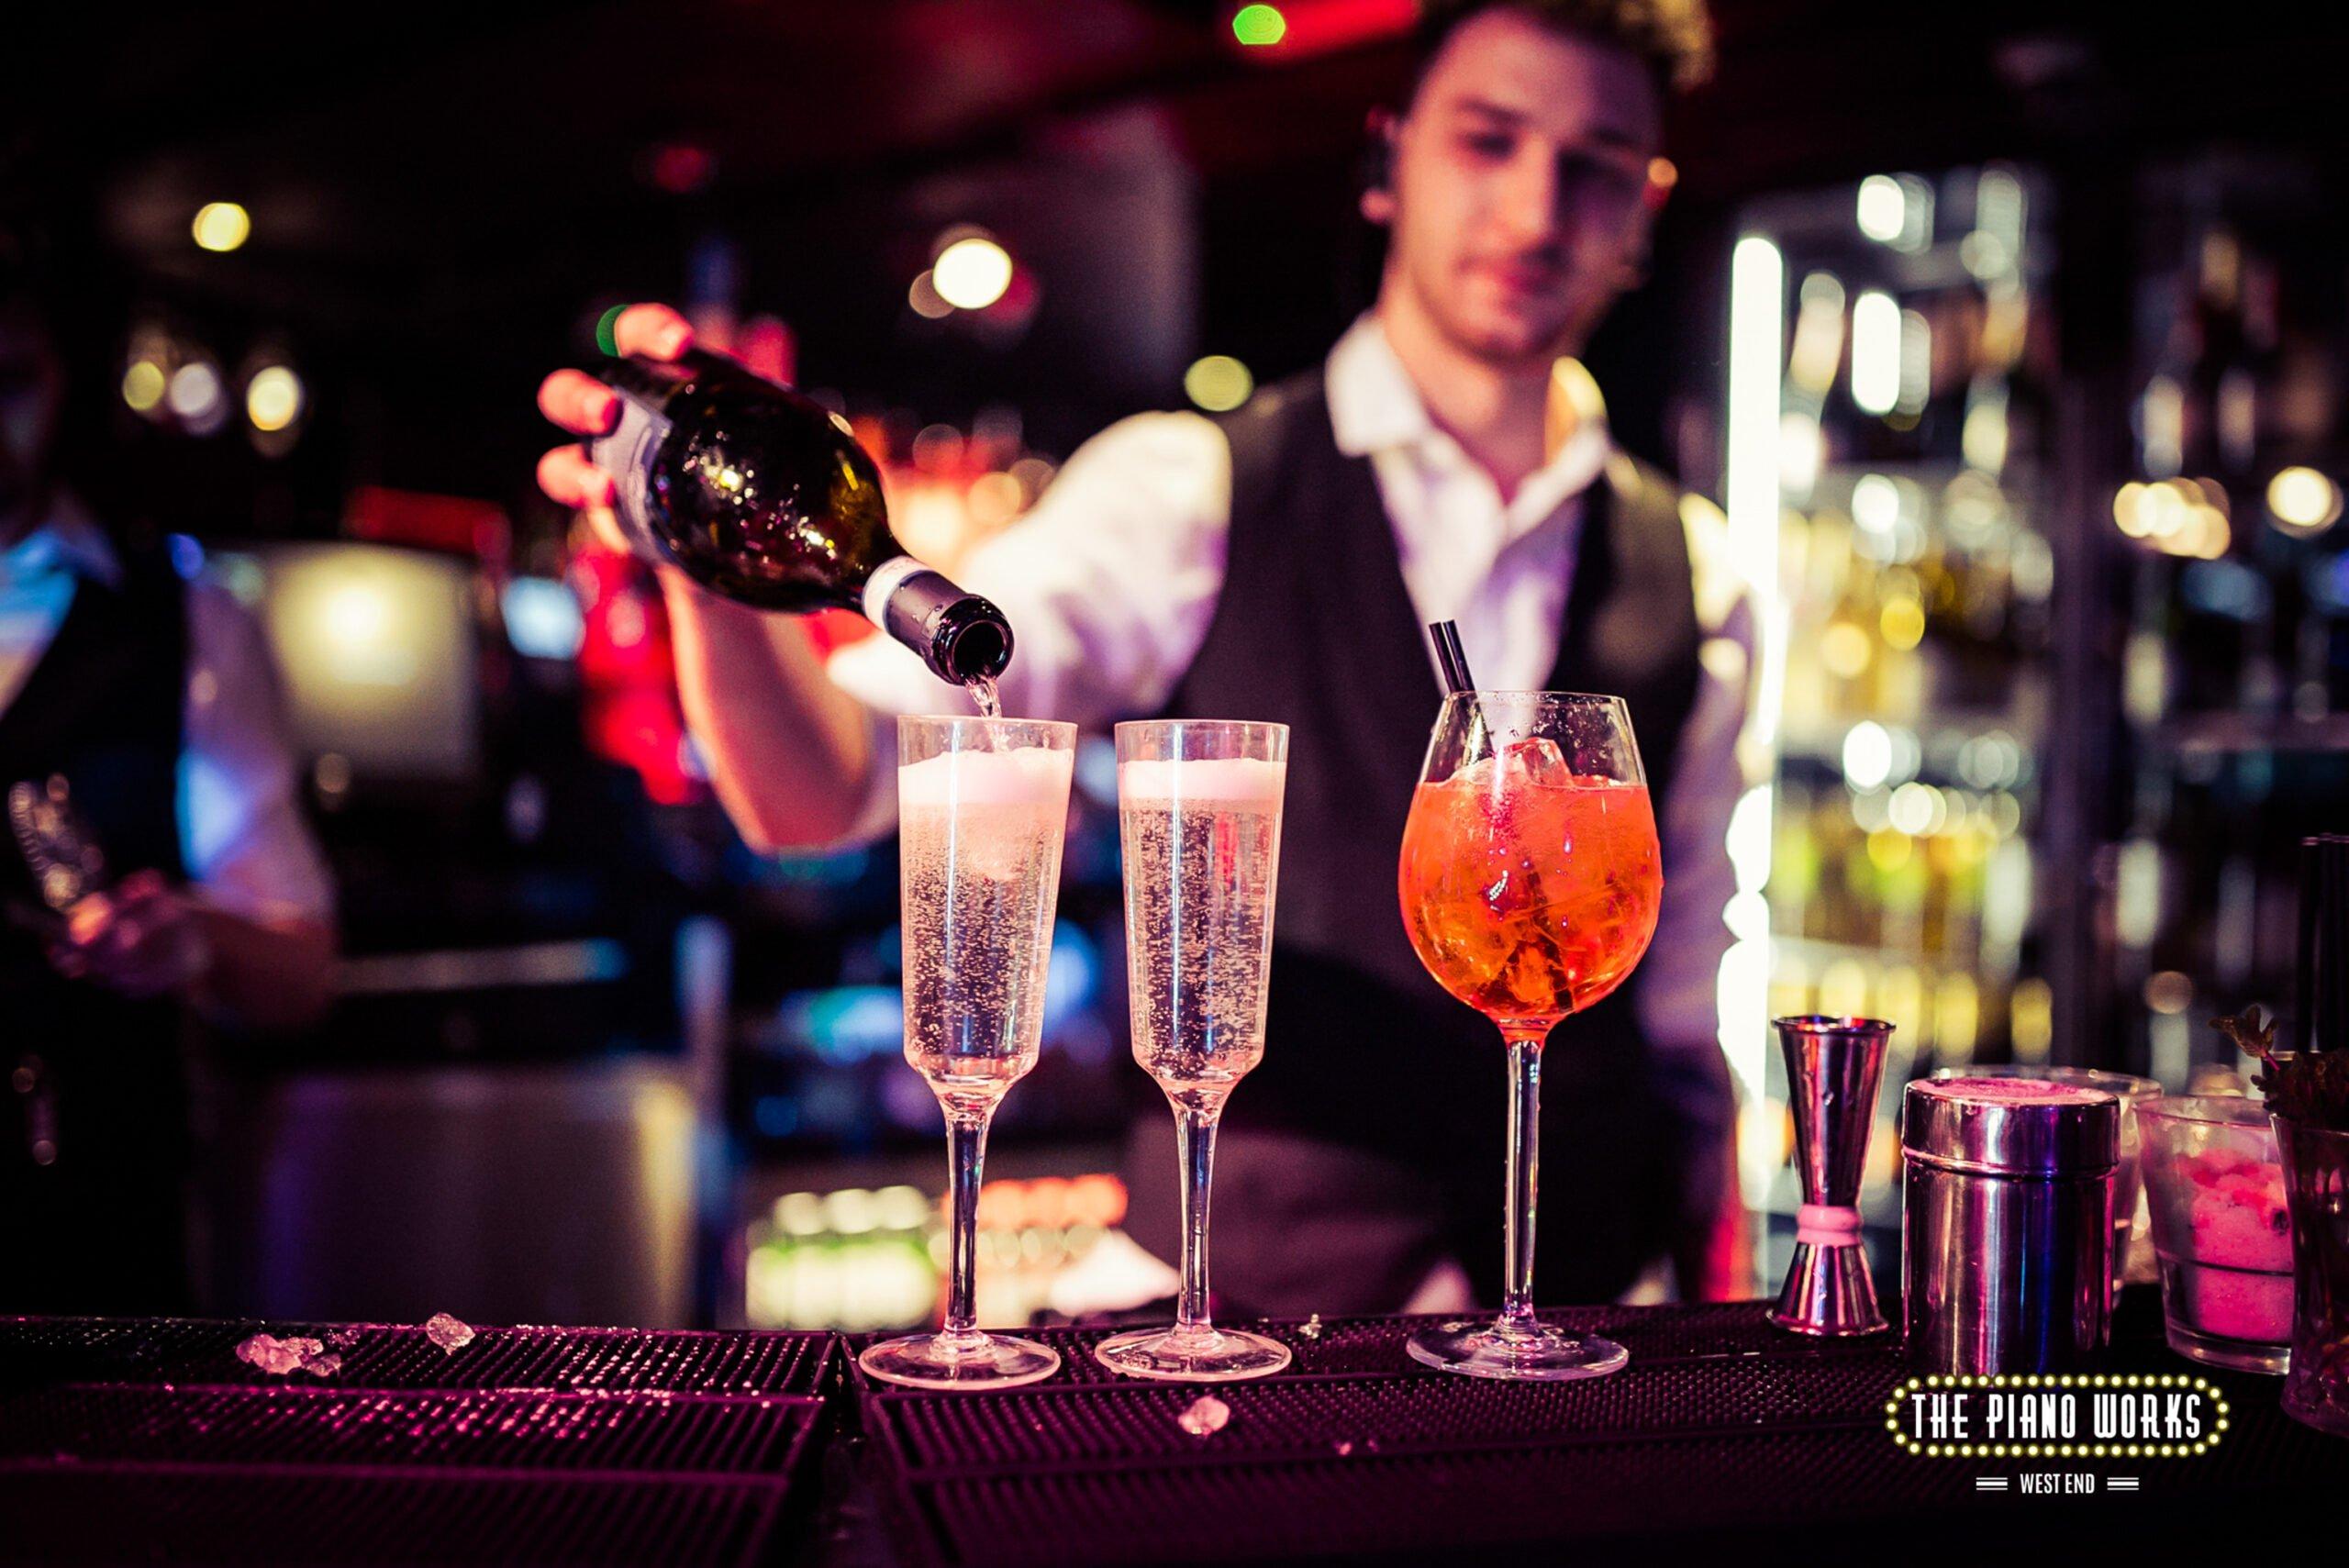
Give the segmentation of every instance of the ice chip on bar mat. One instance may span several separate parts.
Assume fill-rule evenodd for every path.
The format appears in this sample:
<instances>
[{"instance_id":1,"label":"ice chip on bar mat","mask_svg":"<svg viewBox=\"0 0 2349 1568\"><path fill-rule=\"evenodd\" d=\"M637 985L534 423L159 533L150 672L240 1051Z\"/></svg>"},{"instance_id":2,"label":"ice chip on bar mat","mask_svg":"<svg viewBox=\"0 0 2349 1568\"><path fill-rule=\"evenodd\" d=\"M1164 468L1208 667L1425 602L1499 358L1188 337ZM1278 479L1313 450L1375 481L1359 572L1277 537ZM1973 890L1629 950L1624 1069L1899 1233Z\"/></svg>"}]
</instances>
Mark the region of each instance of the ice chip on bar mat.
<instances>
[{"instance_id":1,"label":"ice chip on bar mat","mask_svg":"<svg viewBox=\"0 0 2349 1568\"><path fill-rule=\"evenodd\" d=\"M284 1375L303 1367L311 1358L318 1355L325 1348L318 1340L304 1337L292 1337L283 1340L264 1332L249 1337L236 1347L236 1353L239 1359L272 1375Z\"/></svg>"},{"instance_id":2,"label":"ice chip on bar mat","mask_svg":"<svg viewBox=\"0 0 2349 1568\"><path fill-rule=\"evenodd\" d=\"M329 1352L312 1356L302 1363L301 1370L321 1378L330 1376L339 1372L342 1364L342 1359L340 1354Z\"/></svg>"},{"instance_id":3,"label":"ice chip on bar mat","mask_svg":"<svg viewBox=\"0 0 2349 1568\"><path fill-rule=\"evenodd\" d=\"M424 1331L429 1339L446 1352L451 1354L473 1340L476 1333L472 1327L443 1311L436 1314L424 1324Z\"/></svg>"},{"instance_id":4,"label":"ice chip on bar mat","mask_svg":"<svg viewBox=\"0 0 2349 1568\"><path fill-rule=\"evenodd\" d=\"M1178 1418L1179 1424L1188 1434L1204 1439L1221 1429L1230 1419L1230 1409L1227 1404L1210 1394L1200 1397L1184 1410Z\"/></svg>"}]
</instances>

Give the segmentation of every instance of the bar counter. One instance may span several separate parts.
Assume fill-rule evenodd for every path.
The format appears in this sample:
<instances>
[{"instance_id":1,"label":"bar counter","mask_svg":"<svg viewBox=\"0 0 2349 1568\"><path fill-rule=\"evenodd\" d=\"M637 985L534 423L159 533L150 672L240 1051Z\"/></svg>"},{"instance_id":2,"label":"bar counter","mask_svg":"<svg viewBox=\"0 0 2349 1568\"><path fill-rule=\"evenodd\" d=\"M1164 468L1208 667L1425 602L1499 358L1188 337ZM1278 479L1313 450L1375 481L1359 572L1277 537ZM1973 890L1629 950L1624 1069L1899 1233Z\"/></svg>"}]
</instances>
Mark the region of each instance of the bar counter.
<instances>
[{"instance_id":1,"label":"bar counter","mask_svg":"<svg viewBox=\"0 0 2349 1568\"><path fill-rule=\"evenodd\" d=\"M2081 1550L2231 1543L2236 1556L2306 1507L2335 1551L2349 1449L2282 1416L2275 1380L2198 1368L2165 1351L2151 1291L2130 1292L2106 1371L2208 1377L2232 1407L2228 1429L2210 1453L2180 1459L1932 1459L1904 1453L1887 1429L1886 1403L1910 1372L1891 1339L1806 1342L1768 1327L1763 1303L1554 1311L1550 1320L1604 1331L1632 1352L1624 1373L1577 1384L1504 1385L1420 1369L1402 1351L1412 1318L1263 1324L1296 1352L1286 1374L1218 1387L1120 1380L1090 1358L1102 1329L1041 1329L1065 1362L1047 1382L996 1394L932 1394L871 1384L853 1368L855 1340L818 1334L490 1328L449 1351L417 1328L151 1319L0 1319L0 1561L45 1562L257 1562L1093 1564L1241 1561L1643 1561L1661 1551L1724 1561L1970 1561L2074 1537ZM317 1337L342 1359L330 1374L270 1373L238 1358L236 1345L257 1332ZM2026 1496L2015 1479L2032 1470L2139 1478L2133 1495ZM1196 1436L1180 1418L1208 1392L1230 1408L1220 1429Z\"/></svg>"}]
</instances>

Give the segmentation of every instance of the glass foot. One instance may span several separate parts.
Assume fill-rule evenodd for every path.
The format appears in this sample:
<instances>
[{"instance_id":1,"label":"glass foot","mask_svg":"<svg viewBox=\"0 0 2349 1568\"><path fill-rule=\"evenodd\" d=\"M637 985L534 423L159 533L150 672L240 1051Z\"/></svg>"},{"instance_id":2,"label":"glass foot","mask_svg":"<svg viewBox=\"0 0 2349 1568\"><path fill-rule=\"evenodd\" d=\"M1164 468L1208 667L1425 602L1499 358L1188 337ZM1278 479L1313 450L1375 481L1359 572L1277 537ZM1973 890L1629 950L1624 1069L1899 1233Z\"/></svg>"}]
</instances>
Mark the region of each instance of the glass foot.
<instances>
[{"instance_id":1,"label":"glass foot","mask_svg":"<svg viewBox=\"0 0 2349 1568\"><path fill-rule=\"evenodd\" d=\"M1161 1380L1215 1382L1241 1380L1268 1375L1285 1370L1293 1360L1288 1347L1261 1335L1225 1329L1186 1330L1174 1327L1125 1332L1104 1340L1095 1348L1095 1358L1115 1372L1130 1376Z\"/></svg>"},{"instance_id":2,"label":"glass foot","mask_svg":"<svg viewBox=\"0 0 2349 1568\"><path fill-rule=\"evenodd\" d=\"M1061 1368L1062 1357L1042 1344L1019 1338L972 1331L963 1335L918 1334L874 1344L860 1354L859 1364L874 1378L903 1385L945 1390L1008 1388L1038 1382Z\"/></svg>"},{"instance_id":3,"label":"glass foot","mask_svg":"<svg viewBox=\"0 0 2349 1568\"><path fill-rule=\"evenodd\" d=\"M1421 1362L1452 1373L1498 1379L1555 1381L1604 1375L1620 1370L1628 1362L1628 1353L1621 1346L1599 1337L1575 1334L1539 1324L1527 1328L1495 1323L1450 1322L1416 1332L1408 1342L1408 1354Z\"/></svg>"},{"instance_id":4,"label":"glass foot","mask_svg":"<svg viewBox=\"0 0 2349 1568\"><path fill-rule=\"evenodd\" d=\"M2176 1352L2193 1361L2232 1370L2267 1374L2286 1374L2290 1369L2290 1345L2239 1340L2201 1331L2172 1319L2165 1322L2165 1335L2169 1347Z\"/></svg>"}]
</instances>

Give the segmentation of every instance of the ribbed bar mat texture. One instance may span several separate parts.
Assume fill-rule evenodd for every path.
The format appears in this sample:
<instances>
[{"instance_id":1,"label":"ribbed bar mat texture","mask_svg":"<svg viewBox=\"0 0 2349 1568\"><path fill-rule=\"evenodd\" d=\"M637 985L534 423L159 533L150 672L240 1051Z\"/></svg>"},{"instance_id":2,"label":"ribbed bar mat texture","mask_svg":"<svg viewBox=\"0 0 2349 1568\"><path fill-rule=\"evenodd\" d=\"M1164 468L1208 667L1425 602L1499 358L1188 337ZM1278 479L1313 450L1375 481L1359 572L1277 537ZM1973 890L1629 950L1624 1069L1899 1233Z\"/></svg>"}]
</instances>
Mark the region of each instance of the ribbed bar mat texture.
<instances>
[{"instance_id":1,"label":"ribbed bar mat texture","mask_svg":"<svg viewBox=\"0 0 2349 1568\"><path fill-rule=\"evenodd\" d=\"M1090 1355L1106 1330L1043 1330L1067 1363L1052 1380L1001 1393L936 1394L894 1388L852 1373L884 1518L902 1561L922 1563L1103 1565L1315 1559L1405 1563L1490 1561L1498 1551L1580 1545L1596 1562L1695 1545L1718 1561L1939 1561L1960 1541L1976 1556L2011 1531L2064 1530L2097 1500L1977 1492L1976 1476L2115 1466L2049 1460L1939 1461L1903 1452L1886 1431L1885 1404L1910 1372L1892 1340L1805 1341L1769 1327L1761 1303L1545 1312L1545 1319L1604 1332L1631 1349L1631 1366L1611 1377L1559 1384L1507 1384L1441 1373L1409 1362L1403 1342L1421 1320L1366 1319L1268 1327L1297 1351L1293 1370L1275 1378L1214 1386L1137 1382L1109 1374ZM2349 1478L2349 1444L2299 1429L2277 1409L2277 1382L2193 1368L2141 1335L2117 1347L2110 1370L2209 1374L2232 1403L2232 1425L2218 1448L2192 1459L2133 1461L2145 1495L2099 1500L2152 1530L2184 1499L2203 1498L2204 1515ZM1206 1393L1230 1407L1229 1423L1206 1438L1184 1429L1182 1412ZM1888 1532L1902 1520L1952 1520L1954 1531Z\"/></svg>"},{"instance_id":2,"label":"ribbed bar mat texture","mask_svg":"<svg viewBox=\"0 0 2349 1568\"><path fill-rule=\"evenodd\" d=\"M0 1558L11 1562L674 1562L748 1565L792 1558L813 1509L813 1453L827 1430L831 1340L824 1334L675 1333L629 1329L485 1329L451 1351L412 1327L85 1319L5 1319L0 1326ZM235 1346L257 1332L317 1338L342 1362L329 1375L271 1374L237 1358Z\"/></svg>"}]
</instances>

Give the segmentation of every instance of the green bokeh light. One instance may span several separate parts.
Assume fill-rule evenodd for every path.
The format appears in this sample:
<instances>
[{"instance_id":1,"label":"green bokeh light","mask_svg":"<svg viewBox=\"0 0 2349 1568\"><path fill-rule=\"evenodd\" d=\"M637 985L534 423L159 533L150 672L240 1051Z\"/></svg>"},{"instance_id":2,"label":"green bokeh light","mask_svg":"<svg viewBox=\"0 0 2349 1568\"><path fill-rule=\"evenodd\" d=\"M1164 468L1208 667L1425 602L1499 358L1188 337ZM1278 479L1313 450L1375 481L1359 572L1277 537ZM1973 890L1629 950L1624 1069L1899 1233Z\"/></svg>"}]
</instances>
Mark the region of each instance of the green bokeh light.
<instances>
[{"instance_id":1,"label":"green bokeh light","mask_svg":"<svg viewBox=\"0 0 2349 1568\"><path fill-rule=\"evenodd\" d=\"M1280 42L1286 31L1286 18L1275 6L1264 4L1251 4L1242 7L1234 15L1231 25L1235 39L1243 46L1271 46Z\"/></svg>"}]
</instances>

